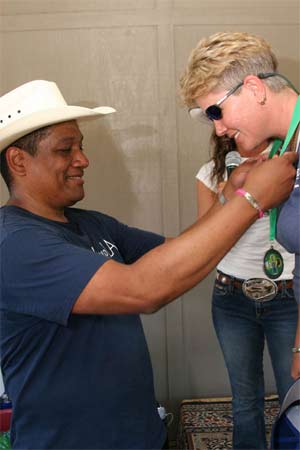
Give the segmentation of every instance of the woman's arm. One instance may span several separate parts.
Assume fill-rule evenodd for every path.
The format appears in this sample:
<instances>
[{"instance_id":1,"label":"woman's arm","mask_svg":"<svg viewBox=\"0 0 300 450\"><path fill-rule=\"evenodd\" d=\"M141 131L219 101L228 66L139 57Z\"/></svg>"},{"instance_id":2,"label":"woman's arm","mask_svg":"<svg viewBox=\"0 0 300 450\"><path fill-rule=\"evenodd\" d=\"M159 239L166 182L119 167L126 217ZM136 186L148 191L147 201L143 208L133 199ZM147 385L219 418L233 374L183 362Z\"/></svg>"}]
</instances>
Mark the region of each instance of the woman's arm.
<instances>
[{"instance_id":1,"label":"woman's arm","mask_svg":"<svg viewBox=\"0 0 300 450\"><path fill-rule=\"evenodd\" d=\"M299 378L300 376L300 352L295 352L297 353L293 353L293 360L292 364L291 375L295 380ZM300 348L300 306L299 304L298 311L298 318L297 329L296 334L294 347L296 348Z\"/></svg>"}]
</instances>

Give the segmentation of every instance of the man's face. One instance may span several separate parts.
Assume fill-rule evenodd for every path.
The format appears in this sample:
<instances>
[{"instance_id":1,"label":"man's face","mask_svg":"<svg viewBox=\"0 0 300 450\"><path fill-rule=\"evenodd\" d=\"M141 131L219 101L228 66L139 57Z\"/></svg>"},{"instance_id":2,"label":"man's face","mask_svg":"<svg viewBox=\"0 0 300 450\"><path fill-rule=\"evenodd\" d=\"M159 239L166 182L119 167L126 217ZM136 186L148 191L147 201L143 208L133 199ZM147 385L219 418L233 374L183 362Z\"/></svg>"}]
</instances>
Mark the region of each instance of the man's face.
<instances>
[{"instance_id":1,"label":"man's face","mask_svg":"<svg viewBox=\"0 0 300 450\"><path fill-rule=\"evenodd\" d=\"M242 86L239 94L228 97L220 106L222 110L222 119L211 121L215 127L216 133L219 136L227 135L229 137L235 139L238 148L242 148L246 153L250 153L258 147L268 136L266 126L266 122L261 110L258 106L257 100L252 90ZM225 90L213 91L206 95L197 98L196 103L200 106L202 110L206 110L210 106L216 104L228 91Z\"/></svg>"},{"instance_id":2,"label":"man's face","mask_svg":"<svg viewBox=\"0 0 300 450\"><path fill-rule=\"evenodd\" d=\"M39 204L55 209L73 205L84 197L83 178L84 169L88 167L89 162L82 150L82 141L83 137L75 120L51 126L46 136L40 140L36 154L33 156L28 155L26 163L27 174L26 179L26 186L27 192L32 199Z\"/></svg>"}]
</instances>

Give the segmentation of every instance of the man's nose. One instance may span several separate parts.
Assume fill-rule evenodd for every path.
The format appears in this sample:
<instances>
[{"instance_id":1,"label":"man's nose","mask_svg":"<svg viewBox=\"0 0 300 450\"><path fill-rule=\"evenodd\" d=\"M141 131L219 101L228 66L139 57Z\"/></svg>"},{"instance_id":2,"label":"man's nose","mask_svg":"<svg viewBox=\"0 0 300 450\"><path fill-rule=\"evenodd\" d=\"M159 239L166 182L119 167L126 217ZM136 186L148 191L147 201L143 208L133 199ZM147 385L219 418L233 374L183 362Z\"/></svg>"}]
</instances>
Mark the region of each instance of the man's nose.
<instances>
[{"instance_id":1,"label":"man's nose","mask_svg":"<svg viewBox=\"0 0 300 450\"><path fill-rule=\"evenodd\" d=\"M73 166L87 168L89 165L89 161L85 154L84 154L82 150L78 150L74 156L73 162Z\"/></svg>"}]
</instances>

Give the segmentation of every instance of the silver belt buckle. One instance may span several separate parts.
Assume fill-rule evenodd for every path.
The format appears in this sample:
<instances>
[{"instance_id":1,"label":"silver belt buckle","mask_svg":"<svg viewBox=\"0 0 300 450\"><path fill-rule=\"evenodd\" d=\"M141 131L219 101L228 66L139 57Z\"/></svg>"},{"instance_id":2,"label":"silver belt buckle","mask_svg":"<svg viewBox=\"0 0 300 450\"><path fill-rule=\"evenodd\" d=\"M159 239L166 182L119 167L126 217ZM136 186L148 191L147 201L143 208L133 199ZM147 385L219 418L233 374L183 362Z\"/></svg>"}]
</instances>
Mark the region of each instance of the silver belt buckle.
<instances>
[{"instance_id":1,"label":"silver belt buckle","mask_svg":"<svg viewBox=\"0 0 300 450\"><path fill-rule=\"evenodd\" d=\"M252 300L263 302L269 301L273 299L277 295L278 289L277 284L273 281L268 279L262 278L250 278L252 279L245 280L242 284L242 290L245 296Z\"/></svg>"}]
</instances>

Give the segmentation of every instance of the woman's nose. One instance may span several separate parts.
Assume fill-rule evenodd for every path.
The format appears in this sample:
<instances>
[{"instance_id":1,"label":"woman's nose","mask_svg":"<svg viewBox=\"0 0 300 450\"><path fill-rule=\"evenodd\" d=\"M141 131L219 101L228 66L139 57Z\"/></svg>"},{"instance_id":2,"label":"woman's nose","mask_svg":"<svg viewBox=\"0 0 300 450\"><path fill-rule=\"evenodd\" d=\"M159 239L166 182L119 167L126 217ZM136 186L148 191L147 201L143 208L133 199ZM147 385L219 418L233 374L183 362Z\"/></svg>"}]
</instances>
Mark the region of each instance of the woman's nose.
<instances>
[{"instance_id":1,"label":"woman's nose","mask_svg":"<svg viewBox=\"0 0 300 450\"><path fill-rule=\"evenodd\" d=\"M227 127L223 124L222 119L220 120L215 120L213 121L215 128L215 129L217 136L221 136L225 135L227 131Z\"/></svg>"}]
</instances>

